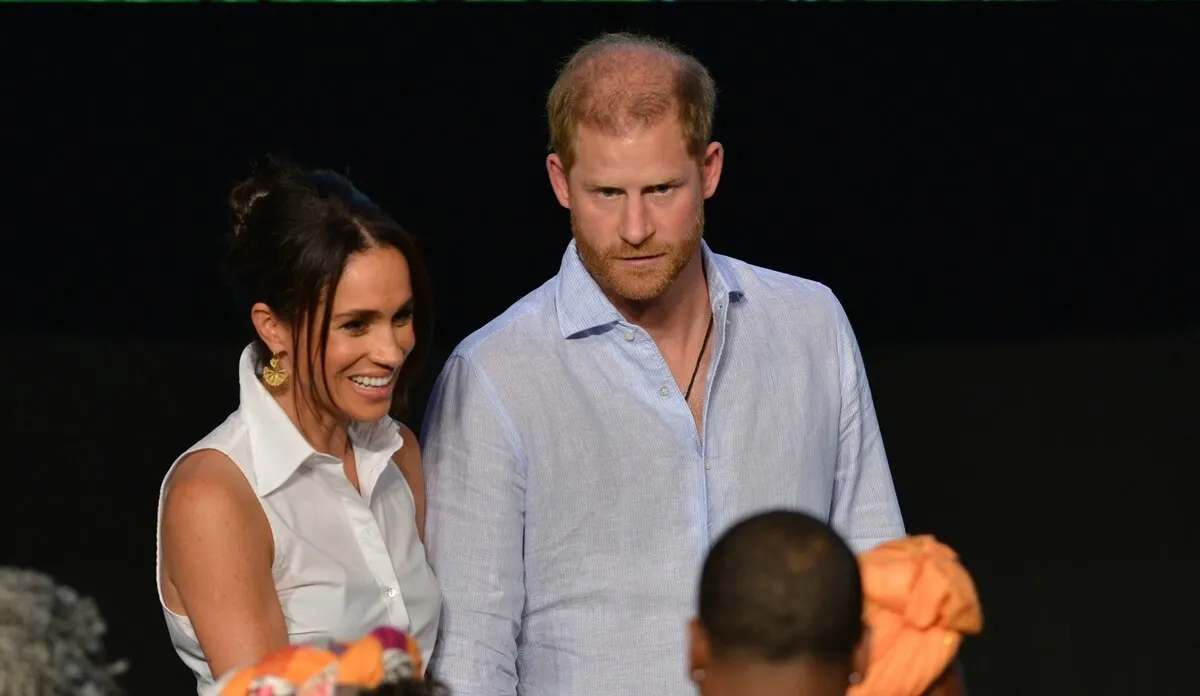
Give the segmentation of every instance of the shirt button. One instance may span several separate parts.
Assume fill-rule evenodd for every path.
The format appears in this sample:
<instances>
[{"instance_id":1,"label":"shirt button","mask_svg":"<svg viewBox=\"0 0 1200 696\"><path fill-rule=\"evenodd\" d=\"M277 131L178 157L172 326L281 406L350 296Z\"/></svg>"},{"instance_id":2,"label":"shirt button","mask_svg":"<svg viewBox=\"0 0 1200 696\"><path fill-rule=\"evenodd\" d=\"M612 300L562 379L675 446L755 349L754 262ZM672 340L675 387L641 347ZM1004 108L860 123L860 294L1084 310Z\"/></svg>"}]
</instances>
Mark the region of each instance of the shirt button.
<instances>
[{"instance_id":1,"label":"shirt button","mask_svg":"<svg viewBox=\"0 0 1200 696\"><path fill-rule=\"evenodd\" d=\"M629 341L633 341L634 339L634 333L631 331L626 331L625 330L624 335L625 340Z\"/></svg>"},{"instance_id":2,"label":"shirt button","mask_svg":"<svg viewBox=\"0 0 1200 696\"><path fill-rule=\"evenodd\" d=\"M668 387L664 386L660 388L659 392L661 396L668 396L669 392L669 391Z\"/></svg>"},{"instance_id":3,"label":"shirt button","mask_svg":"<svg viewBox=\"0 0 1200 696\"><path fill-rule=\"evenodd\" d=\"M395 586L387 589L387 596L390 598L394 598L397 596L398 592Z\"/></svg>"},{"instance_id":4,"label":"shirt button","mask_svg":"<svg viewBox=\"0 0 1200 696\"><path fill-rule=\"evenodd\" d=\"M706 460L705 465L705 469L707 470L711 470L712 466L711 462L707 462Z\"/></svg>"}]
</instances>

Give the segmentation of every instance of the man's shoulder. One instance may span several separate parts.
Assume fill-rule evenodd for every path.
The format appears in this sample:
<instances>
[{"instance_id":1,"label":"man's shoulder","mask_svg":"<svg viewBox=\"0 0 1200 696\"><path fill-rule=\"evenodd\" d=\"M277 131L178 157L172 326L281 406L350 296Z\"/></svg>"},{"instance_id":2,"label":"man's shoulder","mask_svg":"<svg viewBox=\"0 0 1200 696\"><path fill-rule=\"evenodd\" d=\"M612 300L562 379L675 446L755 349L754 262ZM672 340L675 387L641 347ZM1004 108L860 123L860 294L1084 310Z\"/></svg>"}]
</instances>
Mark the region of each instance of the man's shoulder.
<instances>
[{"instance_id":1,"label":"man's shoulder","mask_svg":"<svg viewBox=\"0 0 1200 696\"><path fill-rule=\"evenodd\" d=\"M512 351L527 351L556 338L555 327L557 319L554 309L556 278L552 278L511 305L506 310L483 326L470 334L458 344L449 359L463 359L471 363L486 362L492 355L503 355Z\"/></svg>"},{"instance_id":2,"label":"man's shoulder","mask_svg":"<svg viewBox=\"0 0 1200 696\"><path fill-rule=\"evenodd\" d=\"M791 312L801 309L814 312L840 312L840 303L831 288L818 281L759 266L732 257L714 254L717 261L730 276L737 289L750 301L750 305L767 311L780 310Z\"/></svg>"}]
</instances>

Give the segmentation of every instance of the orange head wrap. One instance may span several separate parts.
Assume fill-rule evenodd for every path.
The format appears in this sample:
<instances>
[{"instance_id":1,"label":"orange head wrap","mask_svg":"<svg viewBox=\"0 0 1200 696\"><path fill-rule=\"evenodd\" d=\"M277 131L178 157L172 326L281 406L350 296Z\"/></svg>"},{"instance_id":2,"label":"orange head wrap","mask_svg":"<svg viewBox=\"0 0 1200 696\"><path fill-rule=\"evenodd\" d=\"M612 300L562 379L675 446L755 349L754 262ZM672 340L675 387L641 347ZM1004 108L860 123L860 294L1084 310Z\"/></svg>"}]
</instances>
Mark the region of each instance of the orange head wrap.
<instances>
[{"instance_id":1,"label":"orange head wrap","mask_svg":"<svg viewBox=\"0 0 1200 696\"><path fill-rule=\"evenodd\" d=\"M909 537L883 544L859 556L864 594L865 621L869 629L868 664L864 680L847 691L849 696L922 696L947 668L956 655L964 634L978 633L982 628L982 612L973 582L953 550L927 535Z\"/></svg>"},{"instance_id":2,"label":"orange head wrap","mask_svg":"<svg viewBox=\"0 0 1200 696\"><path fill-rule=\"evenodd\" d=\"M405 679L420 679L422 674L420 652L414 637L387 627L377 629L364 638L350 644L332 644L326 648L313 645L293 645L273 652L254 665L234 673L220 691L220 696L325 696L333 694L338 686L353 686L371 688Z\"/></svg>"}]
</instances>

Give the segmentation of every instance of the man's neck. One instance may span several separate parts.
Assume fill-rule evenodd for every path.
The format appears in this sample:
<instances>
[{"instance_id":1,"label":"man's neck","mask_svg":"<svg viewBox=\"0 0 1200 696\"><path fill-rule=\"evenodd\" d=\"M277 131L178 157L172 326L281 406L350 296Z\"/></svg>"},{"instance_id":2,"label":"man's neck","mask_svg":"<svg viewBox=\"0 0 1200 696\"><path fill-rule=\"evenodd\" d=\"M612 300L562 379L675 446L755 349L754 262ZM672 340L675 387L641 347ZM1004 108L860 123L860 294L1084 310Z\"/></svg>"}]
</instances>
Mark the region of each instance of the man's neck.
<instances>
[{"instance_id":1,"label":"man's neck","mask_svg":"<svg viewBox=\"0 0 1200 696\"><path fill-rule=\"evenodd\" d=\"M775 663L739 660L723 662L708 669L701 687L701 696L743 696L747 694L758 696L792 696L800 694L807 696L844 696L848 687L851 669L848 664L818 662L810 660Z\"/></svg>"},{"instance_id":2,"label":"man's neck","mask_svg":"<svg viewBox=\"0 0 1200 696\"><path fill-rule=\"evenodd\" d=\"M702 250L698 247L695 254L670 288L657 298L647 302L631 302L614 299L614 304L620 313L630 322L642 328L660 345L686 344L699 331L702 335L707 326L711 310Z\"/></svg>"}]
</instances>

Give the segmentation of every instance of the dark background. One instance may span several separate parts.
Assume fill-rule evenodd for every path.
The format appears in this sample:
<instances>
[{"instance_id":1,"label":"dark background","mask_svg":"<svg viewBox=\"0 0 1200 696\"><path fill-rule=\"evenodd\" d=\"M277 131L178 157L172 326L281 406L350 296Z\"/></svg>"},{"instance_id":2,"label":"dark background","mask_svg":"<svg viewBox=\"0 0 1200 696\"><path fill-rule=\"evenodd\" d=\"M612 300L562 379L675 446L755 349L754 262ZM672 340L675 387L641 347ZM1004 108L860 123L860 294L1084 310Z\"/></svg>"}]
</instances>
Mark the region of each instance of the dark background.
<instances>
[{"instance_id":1,"label":"dark background","mask_svg":"<svg viewBox=\"0 0 1200 696\"><path fill-rule=\"evenodd\" d=\"M344 171L422 239L438 290L437 366L456 342L553 274L570 233L545 179L543 101L558 61L597 31L638 28L674 39L706 61L721 89L716 134L728 149L725 176L709 208L709 241L719 252L823 282L837 291L859 333L908 526L955 545L976 578L985 607L986 631L963 649L974 694L1196 694L1195 637L1183 631L1196 578L1194 496L1184 477L1200 450L1200 305L1195 266L1197 128L1195 20L1180 7L841 6L343 7L2 7L0 14L2 148L5 317L0 369L8 426L0 562L37 567L96 597L111 625L110 652L133 661L127 682L134 694L191 692L190 678L170 648L154 589L154 524L158 485L171 460L236 408L235 359L247 335L246 309L232 305L216 274L228 190L254 157L273 150Z\"/></svg>"}]
</instances>

